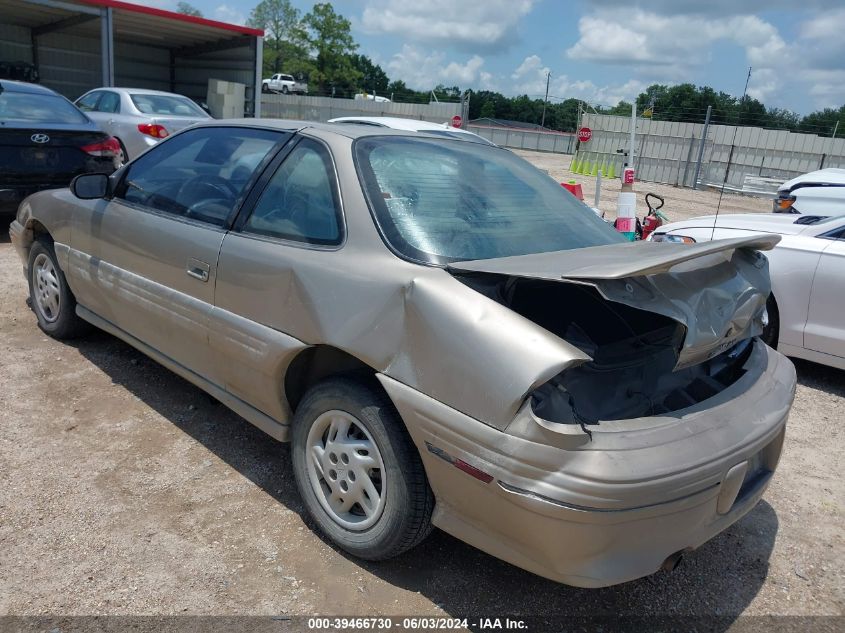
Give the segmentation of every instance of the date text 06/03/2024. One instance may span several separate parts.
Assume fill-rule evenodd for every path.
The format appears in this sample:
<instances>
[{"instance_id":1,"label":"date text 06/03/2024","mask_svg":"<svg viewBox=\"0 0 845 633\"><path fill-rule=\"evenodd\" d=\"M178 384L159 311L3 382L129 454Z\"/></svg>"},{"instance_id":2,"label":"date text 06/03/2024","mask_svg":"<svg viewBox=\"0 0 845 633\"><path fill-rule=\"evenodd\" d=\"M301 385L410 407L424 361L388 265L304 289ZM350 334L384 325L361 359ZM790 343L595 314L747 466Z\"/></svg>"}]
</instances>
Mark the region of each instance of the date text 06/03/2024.
<instances>
[{"instance_id":1,"label":"date text 06/03/2024","mask_svg":"<svg viewBox=\"0 0 845 633\"><path fill-rule=\"evenodd\" d=\"M525 620L517 619L492 617L475 619L443 617L405 617L400 620L389 617L315 617L308 619L307 624L309 630L373 630L377 631L392 630L400 631L423 630L454 630L471 628L485 630L524 630L528 628Z\"/></svg>"}]
</instances>

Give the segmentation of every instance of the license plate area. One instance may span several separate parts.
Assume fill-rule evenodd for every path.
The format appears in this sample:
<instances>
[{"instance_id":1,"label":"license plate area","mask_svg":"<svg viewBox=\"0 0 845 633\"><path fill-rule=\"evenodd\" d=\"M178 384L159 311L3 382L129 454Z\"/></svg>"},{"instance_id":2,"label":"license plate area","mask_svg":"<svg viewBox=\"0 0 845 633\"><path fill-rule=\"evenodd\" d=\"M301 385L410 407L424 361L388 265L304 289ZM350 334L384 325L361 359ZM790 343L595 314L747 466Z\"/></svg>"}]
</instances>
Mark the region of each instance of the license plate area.
<instances>
[{"instance_id":1,"label":"license plate area","mask_svg":"<svg viewBox=\"0 0 845 633\"><path fill-rule=\"evenodd\" d=\"M58 165L60 160L59 150L52 148L25 148L21 150L21 162L28 167L54 167Z\"/></svg>"}]
</instances>

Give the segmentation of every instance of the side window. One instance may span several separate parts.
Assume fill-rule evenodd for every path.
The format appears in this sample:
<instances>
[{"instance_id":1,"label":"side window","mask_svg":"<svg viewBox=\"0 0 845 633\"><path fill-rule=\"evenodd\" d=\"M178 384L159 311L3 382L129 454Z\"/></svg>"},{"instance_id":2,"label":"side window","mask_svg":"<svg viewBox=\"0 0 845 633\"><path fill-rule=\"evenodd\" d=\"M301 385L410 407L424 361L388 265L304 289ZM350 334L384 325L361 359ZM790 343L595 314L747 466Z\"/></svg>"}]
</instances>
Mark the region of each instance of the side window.
<instances>
[{"instance_id":1,"label":"side window","mask_svg":"<svg viewBox=\"0 0 845 633\"><path fill-rule=\"evenodd\" d=\"M120 98L118 94L113 92L108 91L102 93L102 96L96 106L97 111L108 113L118 113L120 110Z\"/></svg>"},{"instance_id":2,"label":"side window","mask_svg":"<svg viewBox=\"0 0 845 633\"><path fill-rule=\"evenodd\" d=\"M341 242L341 227L339 199L335 184L334 169L327 150L317 142L306 138L301 141L284 160L270 180L243 228L244 231L312 244L333 245Z\"/></svg>"},{"instance_id":3,"label":"side window","mask_svg":"<svg viewBox=\"0 0 845 633\"><path fill-rule=\"evenodd\" d=\"M96 91L86 95L80 99L76 103L77 107L84 111L91 111L96 108L97 102L103 93L100 91Z\"/></svg>"},{"instance_id":4,"label":"side window","mask_svg":"<svg viewBox=\"0 0 845 633\"><path fill-rule=\"evenodd\" d=\"M116 194L116 198L174 215L222 226L245 195L248 182L271 150L289 137L287 133L243 127L221 127L192 128L149 150L134 161Z\"/></svg>"},{"instance_id":5,"label":"side window","mask_svg":"<svg viewBox=\"0 0 845 633\"><path fill-rule=\"evenodd\" d=\"M840 227L840 228L829 231L818 236L819 238L831 240L845 240L845 227Z\"/></svg>"}]
</instances>

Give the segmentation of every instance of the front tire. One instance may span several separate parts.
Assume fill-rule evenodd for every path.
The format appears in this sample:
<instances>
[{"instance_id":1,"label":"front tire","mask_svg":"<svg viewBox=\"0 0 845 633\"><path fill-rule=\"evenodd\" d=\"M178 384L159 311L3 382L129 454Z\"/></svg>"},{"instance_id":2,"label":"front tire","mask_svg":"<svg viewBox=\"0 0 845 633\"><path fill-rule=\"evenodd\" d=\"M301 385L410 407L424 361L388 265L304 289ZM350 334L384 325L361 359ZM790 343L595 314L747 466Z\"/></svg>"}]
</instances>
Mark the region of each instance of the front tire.
<instances>
[{"instance_id":1,"label":"front tire","mask_svg":"<svg viewBox=\"0 0 845 633\"><path fill-rule=\"evenodd\" d=\"M427 481L420 457L393 405L376 384L371 385L349 378L333 378L320 383L307 392L297 409L293 420L292 459L297 486L309 513L323 533L338 546L353 555L368 560L382 560L394 557L412 548L430 533L434 498Z\"/></svg>"},{"instance_id":2,"label":"front tire","mask_svg":"<svg viewBox=\"0 0 845 633\"><path fill-rule=\"evenodd\" d=\"M76 315L76 300L69 288L63 272L58 264L53 244L47 240L39 239L32 244L28 262L28 276L31 306L36 316L39 328L51 337L61 340L73 338L85 333L88 324Z\"/></svg>"},{"instance_id":3,"label":"front tire","mask_svg":"<svg viewBox=\"0 0 845 633\"><path fill-rule=\"evenodd\" d=\"M270 93L271 91L268 85L269 84L262 84L262 92L265 93Z\"/></svg>"},{"instance_id":4,"label":"front tire","mask_svg":"<svg viewBox=\"0 0 845 633\"><path fill-rule=\"evenodd\" d=\"M288 94L289 92L289 90L287 86L283 86L282 89L282 93L284 94Z\"/></svg>"}]
</instances>

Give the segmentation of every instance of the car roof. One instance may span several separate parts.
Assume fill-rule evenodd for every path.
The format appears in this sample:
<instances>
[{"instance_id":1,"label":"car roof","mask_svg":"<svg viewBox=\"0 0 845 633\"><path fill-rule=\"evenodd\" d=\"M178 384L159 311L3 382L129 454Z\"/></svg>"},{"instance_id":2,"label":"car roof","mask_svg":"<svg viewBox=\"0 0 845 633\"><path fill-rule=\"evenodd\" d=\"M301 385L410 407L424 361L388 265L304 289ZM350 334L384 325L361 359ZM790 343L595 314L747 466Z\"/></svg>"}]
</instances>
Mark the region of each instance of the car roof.
<instances>
[{"instance_id":1,"label":"car roof","mask_svg":"<svg viewBox=\"0 0 845 633\"><path fill-rule=\"evenodd\" d=\"M42 94L56 96L60 96L56 92L44 86L39 85L26 82L15 81L15 80L2 79L0 82L0 90L12 92L16 92L34 94Z\"/></svg>"},{"instance_id":2,"label":"car roof","mask_svg":"<svg viewBox=\"0 0 845 633\"><path fill-rule=\"evenodd\" d=\"M411 131L440 130L444 130L462 133L467 133L469 132L451 126L447 123L436 123L428 121L398 117L379 117L351 116L331 119L329 123L343 123L362 124L376 126L381 126L396 129Z\"/></svg>"},{"instance_id":3,"label":"car roof","mask_svg":"<svg viewBox=\"0 0 845 633\"><path fill-rule=\"evenodd\" d=\"M420 131L408 130L399 130L387 127L371 125L362 125L358 123L333 123L282 119L245 118L241 119L219 119L192 126L191 129L208 126L233 126L258 127L283 131L296 132L304 131L309 129L354 139L372 136L422 136L443 141L448 139L440 135L427 135L425 130Z\"/></svg>"},{"instance_id":4,"label":"car roof","mask_svg":"<svg viewBox=\"0 0 845 633\"><path fill-rule=\"evenodd\" d=\"M181 94L155 90L139 88L115 87L102 86L88 91L89 92L105 90L127 94L140 95L147 95L170 96L184 98L188 98Z\"/></svg>"}]
</instances>

